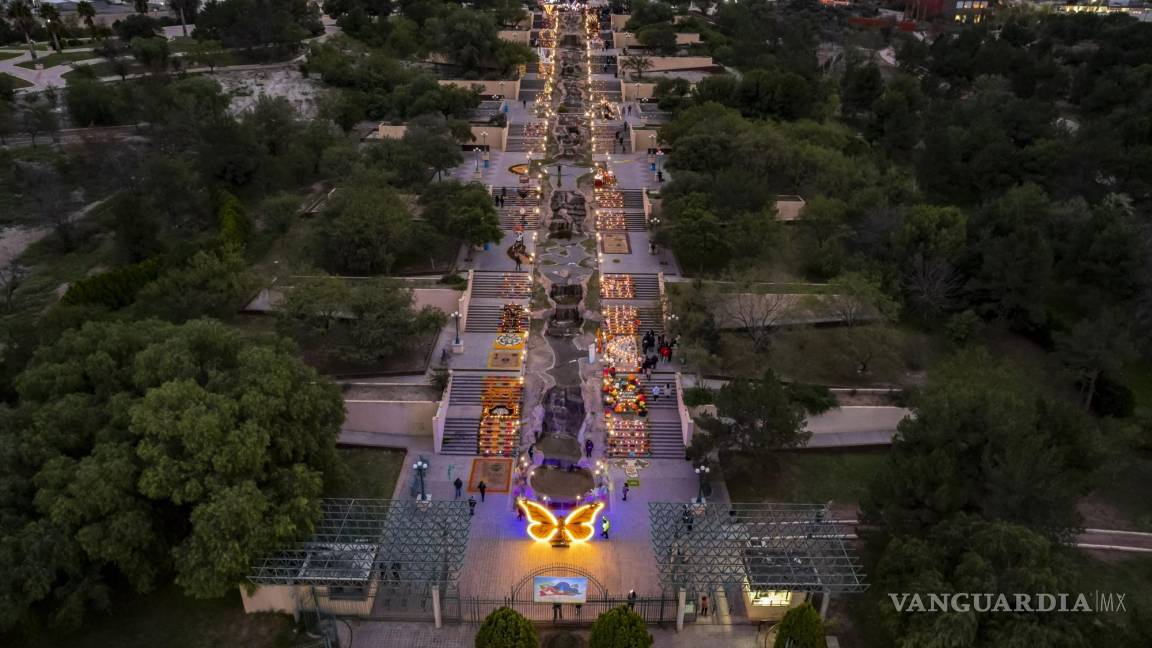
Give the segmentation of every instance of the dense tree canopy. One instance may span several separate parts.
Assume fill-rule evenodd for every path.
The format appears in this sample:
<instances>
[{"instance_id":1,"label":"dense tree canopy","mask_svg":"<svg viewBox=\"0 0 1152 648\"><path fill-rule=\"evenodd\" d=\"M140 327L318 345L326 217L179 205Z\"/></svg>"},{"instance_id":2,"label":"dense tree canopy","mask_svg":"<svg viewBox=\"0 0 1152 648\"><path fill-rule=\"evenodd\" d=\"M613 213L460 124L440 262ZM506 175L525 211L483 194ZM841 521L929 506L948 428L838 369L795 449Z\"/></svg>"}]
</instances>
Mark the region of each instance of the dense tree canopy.
<instances>
[{"instance_id":1,"label":"dense tree canopy","mask_svg":"<svg viewBox=\"0 0 1152 648\"><path fill-rule=\"evenodd\" d=\"M334 441L344 414L338 389L292 358L291 347L276 338L252 339L209 319L178 326L152 321L89 324L40 349L17 383L21 404L1 411L0 519L2 628L36 625L39 612L56 628L76 627L89 607L106 605L110 590L122 578L138 591L147 591L172 574L186 593L204 597L218 596L234 587L256 557L308 532L317 517L324 472L334 459Z\"/></svg>"}]
</instances>

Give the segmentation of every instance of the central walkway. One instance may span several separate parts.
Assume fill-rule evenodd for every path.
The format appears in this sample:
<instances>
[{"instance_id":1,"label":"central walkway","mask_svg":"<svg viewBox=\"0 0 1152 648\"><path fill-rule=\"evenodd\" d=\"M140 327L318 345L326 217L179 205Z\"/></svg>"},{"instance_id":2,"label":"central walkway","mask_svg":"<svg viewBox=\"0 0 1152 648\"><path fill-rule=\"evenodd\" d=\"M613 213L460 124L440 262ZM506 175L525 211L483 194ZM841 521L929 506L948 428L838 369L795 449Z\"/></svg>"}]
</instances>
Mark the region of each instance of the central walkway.
<instances>
[{"instance_id":1,"label":"central walkway","mask_svg":"<svg viewBox=\"0 0 1152 648\"><path fill-rule=\"evenodd\" d=\"M657 336L664 330L663 280L678 271L667 255L650 253L646 190L658 185L644 153L612 153L617 134L628 140L627 112L620 102L620 81L603 68L611 52L600 49L594 23L590 39L585 32L589 13L561 10L536 16L541 59L521 81L522 100L508 102L509 150L491 150L489 164L472 158L454 172L456 179L483 182L502 205L503 242L475 252L462 265L473 270L461 327L462 352L451 356L452 377L440 453L432 459L427 481L430 495L437 499L454 497L452 482L458 477L466 484L463 496L477 499L466 561L458 583L458 597L502 601L533 571L554 567L576 568L591 575L615 598L635 589L640 597L674 596L662 591L651 543L647 502L687 502L697 495L698 481L685 456L676 364L661 362L650 380L639 379L645 392L656 384L664 394L649 401L647 443L628 461L629 449L607 436L601 390L604 364L600 353L590 364L588 347L597 345L596 330L637 340L649 328ZM489 466L505 456L517 466L527 461L528 447L549 434L569 437L581 446L590 439L595 449L589 465L607 465L608 504L603 513L611 522L610 537L560 549L528 538L524 521L517 519L515 473L508 489L490 487L483 502L475 486L476 466ZM499 439L483 429L484 395L495 382L519 381L523 388L518 435ZM532 330L520 362L492 363L509 305L530 310ZM553 387L562 387L583 411L562 430L545 430L546 396ZM617 186L593 189L589 159L616 175ZM565 306L553 286L578 286L582 297L578 305ZM517 269L507 250L522 238L532 258ZM526 182L511 167L545 160ZM548 620L551 605L520 609L537 620ZM625 503L621 487L630 479L632 484ZM551 237L558 229L568 229L571 236ZM537 449L533 459L538 465L544 454ZM553 335L567 325L568 336Z\"/></svg>"}]
</instances>

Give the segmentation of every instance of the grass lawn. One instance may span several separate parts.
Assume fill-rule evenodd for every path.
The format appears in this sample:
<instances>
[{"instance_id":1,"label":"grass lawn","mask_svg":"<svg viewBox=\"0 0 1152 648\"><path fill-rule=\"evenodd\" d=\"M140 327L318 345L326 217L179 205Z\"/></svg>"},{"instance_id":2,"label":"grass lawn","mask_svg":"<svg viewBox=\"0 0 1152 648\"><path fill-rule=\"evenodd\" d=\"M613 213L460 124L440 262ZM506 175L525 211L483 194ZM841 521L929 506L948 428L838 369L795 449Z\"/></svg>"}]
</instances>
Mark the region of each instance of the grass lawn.
<instances>
[{"instance_id":1,"label":"grass lawn","mask_svg":"<svg viewBox=\"0 0 1152 648\"><path fill-rule=\"evenodd\" d=\"M22 54L21 52L5 51L0 51L0 61L7 60L18 57Z\"/></svg>"},{"instance_id":2,"label":"grass lawn","mask_svg":"<svg viewBox=\"0 0 1152 648\"><path fill-rule=\"evenodd\" d=\"M783 453L780 457L778 470L767 471L754 478L726 479L731 499L737 501L825 502L831 500L838 503L857 503L865 496L872 477L883 468L888 452L882 449L870 450L806 451Z\"/></svg>"},{"instance_id":3,"label":"grass lawn","mask_svg":"<svg viewBox=\"0 0 1152 648\"><path fill-rule=\"evenodd\" d=\"M13 89L19 89L28 87L32 85L30 82L10 74L4 73L0 73L0 77L4 77Z\"/></svg>"},{"instance_id":4,"label":"grass lawn","mask_svg":"<svg viewBox=\"0 0 1152 648\"><path fill-rule=\"evenodd\" d=\"M99 58L94 52L85 50L83 51L67 51L55 53L40 57L37 62L27 61L15 64L18 66L28 69L34 69L37 63L42 64L45 69L67 63Z\"/></svg>"},{"instance_id":5,"label":"grass lawn","mask_svg":"<svg viewBox=\"0 0 1152 648\"><path fill-rule=\"evenodd\" d=\"M214 648L225 646L243 646L247 648L292 648L309 642L305 635L297 635L291 616L265 613L252 615L245 614L237 591L219 599L202 600L185 597L173 585L152 593L131 596L115 603L111 614L96 615L78 632L68 637L47 639L24 645L31 648L136 648Z\"/></svg>"},{"instance_id":6,"label":"grass lawn","mask_svg":"<svg viewBox=\"0 0 1152 648\"><path fill-rule=\"evenodd\" d=\"M328 497L391 498L403 466L405 451L381 448L341 447L337 451L341 460L341 466L335 478L325 494Z\"/></svg>"}]
</instances>

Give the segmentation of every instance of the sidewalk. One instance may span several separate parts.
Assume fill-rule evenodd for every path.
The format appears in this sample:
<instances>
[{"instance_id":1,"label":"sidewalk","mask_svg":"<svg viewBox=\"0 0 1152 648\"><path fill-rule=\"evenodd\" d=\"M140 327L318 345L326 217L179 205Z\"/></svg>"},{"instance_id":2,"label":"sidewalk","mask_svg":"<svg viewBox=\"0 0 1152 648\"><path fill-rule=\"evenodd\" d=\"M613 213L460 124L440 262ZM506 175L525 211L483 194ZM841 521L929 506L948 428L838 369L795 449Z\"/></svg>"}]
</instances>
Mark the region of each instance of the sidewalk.
<instances>
[{"instance_id":1,"label":"sidewalk","mask_svg":"<svg viewBox=\"0 0 1152 648\"><path fill-rule=\"evenodd\" d=\"M446 624L440 629L435 629L432 623L417 623L353 622L350 648L471 648L474 644L478 626L471 624ZM678 633L673 629L650 628L655 648L698 648L702 646L712 646L716 648L753 648L758 646L758 626L750 625L721 626L717 625L686 625L683 631ZM536 630L542 640L557 631L539 625ZM575 632L587 638L589 630L583 629Z\"/></svg>"}]
</instances>

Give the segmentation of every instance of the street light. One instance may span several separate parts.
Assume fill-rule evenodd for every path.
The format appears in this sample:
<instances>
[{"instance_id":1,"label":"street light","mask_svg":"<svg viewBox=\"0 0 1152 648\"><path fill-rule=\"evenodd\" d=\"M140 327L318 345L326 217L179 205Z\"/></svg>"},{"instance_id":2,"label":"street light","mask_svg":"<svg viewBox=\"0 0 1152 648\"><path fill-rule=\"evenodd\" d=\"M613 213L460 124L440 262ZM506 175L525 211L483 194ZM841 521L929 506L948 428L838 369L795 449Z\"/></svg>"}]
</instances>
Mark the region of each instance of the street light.
<instances>
[{"instance_id":1,"label":"street light","mask_svg":"<svg viewBox=\"0 0 1152 648\"><path fill-rule=\"evenodd\" d=\"M699 481L698 495L696 503L700 504L704 503L704 484L706 477L710 472L710 470L706 465L702 465L695 468L695 473L698 475Z\"/></svg>"},{"instance_id":2,"label":"street light","mask_svg":"<svg viewBox=\"0 0 1152 648\"><path fill-rule=\"evenodd\" d=\"M459 311L454 311L451 316L455 323L455 335L454 344L458 346L461 342L460 337L460 323L461 315Z\"/></svg>"},{"instance_id":3,"label":"street light","mask_svg":"<svg viewBox=\"0 0 1152 648\"><path fill-rule=\"evenodd\" d=\"M425 485L425 471L429 468L429 464L421 456L413 465L413 469L417 471L420 494L418 499L423 500L429 499L426 494Z\"/></svg>"}]
</instances>

